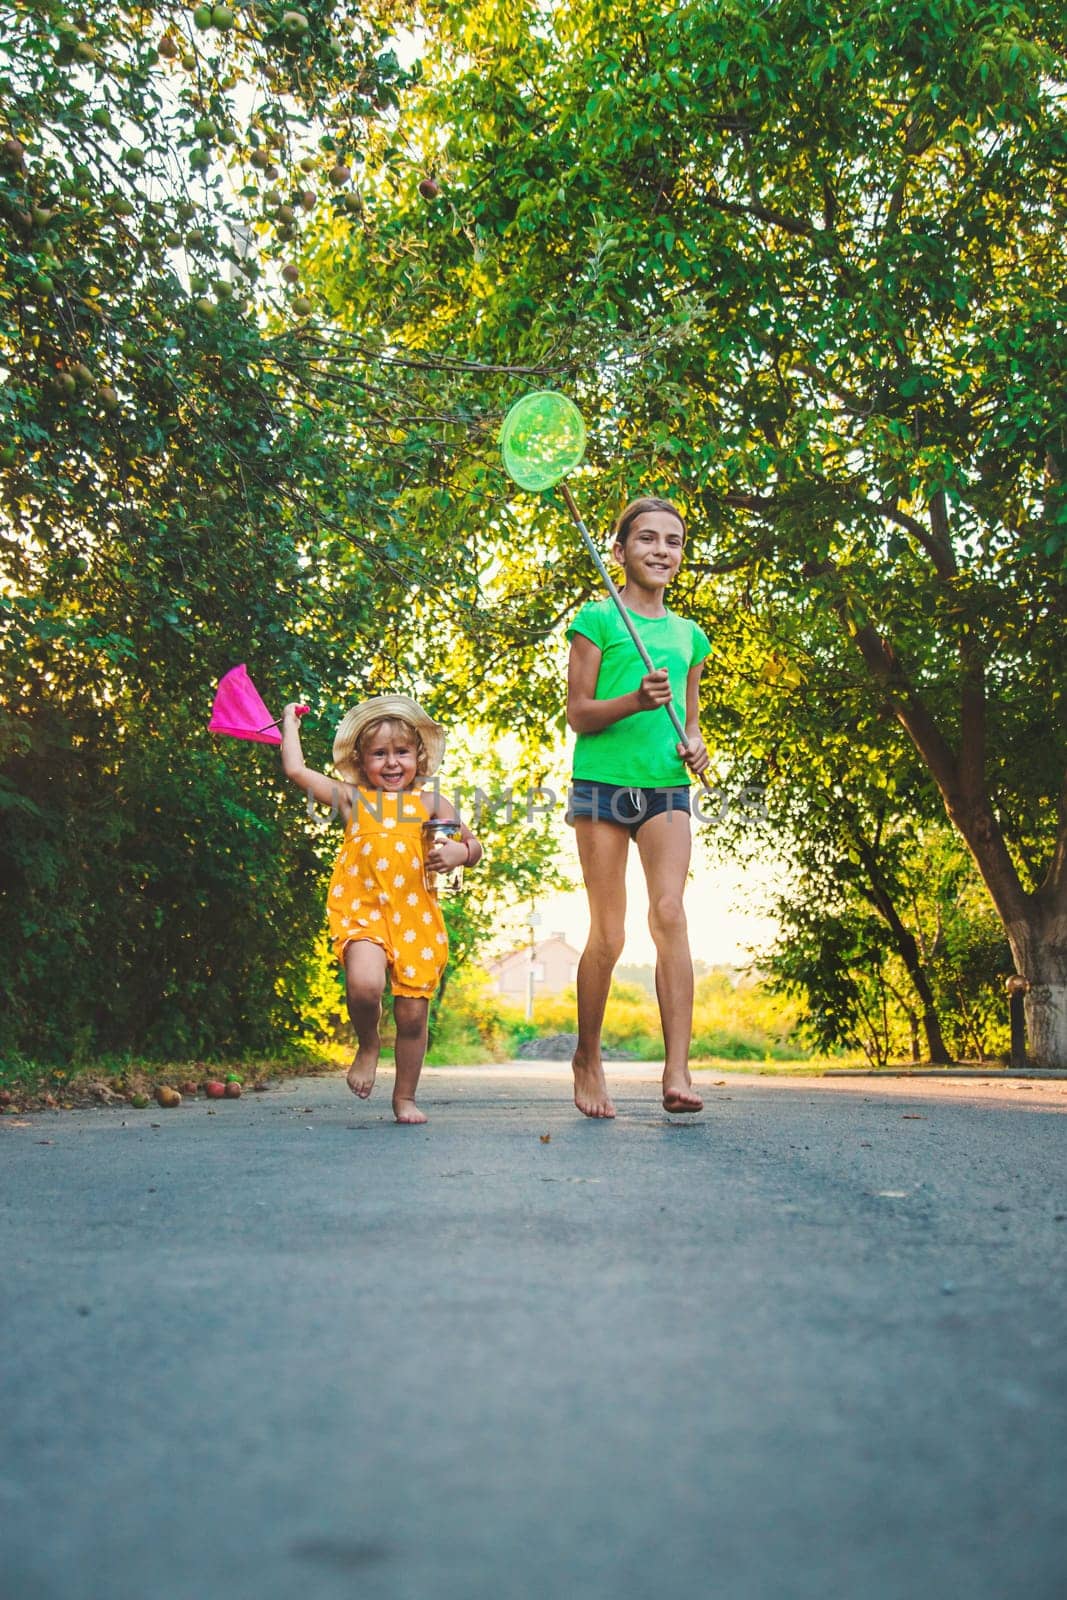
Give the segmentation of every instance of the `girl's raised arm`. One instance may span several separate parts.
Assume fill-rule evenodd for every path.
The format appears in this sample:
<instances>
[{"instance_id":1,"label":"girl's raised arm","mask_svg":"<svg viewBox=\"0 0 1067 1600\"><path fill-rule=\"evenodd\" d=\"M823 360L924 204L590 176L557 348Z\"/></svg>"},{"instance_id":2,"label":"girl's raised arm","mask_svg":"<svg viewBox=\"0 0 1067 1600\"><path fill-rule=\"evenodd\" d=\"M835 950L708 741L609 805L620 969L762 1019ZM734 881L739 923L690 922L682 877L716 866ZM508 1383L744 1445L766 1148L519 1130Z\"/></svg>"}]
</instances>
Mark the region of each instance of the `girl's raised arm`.
<instances>
[{"instance_id":1,"label":"girl's raised arm","mask_svg":"<svg viewBox=\"0 0 1067 1600\"><path fill-rule=\"evenodd\" d=\"M281 755L284 774L323 805L337 808L343 819L347 821L352 806L345 785L307 767L303 759L296 702L285 705L281 727Z\"/></svg>"}]
</instances>

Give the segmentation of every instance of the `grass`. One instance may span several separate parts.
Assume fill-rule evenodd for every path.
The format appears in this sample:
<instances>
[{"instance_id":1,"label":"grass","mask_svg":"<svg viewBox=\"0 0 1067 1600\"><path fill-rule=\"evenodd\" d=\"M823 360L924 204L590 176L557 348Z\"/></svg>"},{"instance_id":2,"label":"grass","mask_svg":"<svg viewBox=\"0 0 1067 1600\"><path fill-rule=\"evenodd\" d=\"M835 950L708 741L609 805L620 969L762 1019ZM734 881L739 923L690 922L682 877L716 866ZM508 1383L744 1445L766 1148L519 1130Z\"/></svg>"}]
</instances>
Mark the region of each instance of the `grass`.
<instances>
[{"instance_id":1,"label":"grass","mask_svg":"<svg viewBox=\"0 0 1067 1600\"><path fill-rule=\"evenodd\" d=\"M858 1067L867 1065L865 1059L859 1056L823 1056L814 1058L745 1060L733 1058L704 1058L691 1060L690 1065L693 1072L710 1072L756 1074L762 1076L819 1077L830 1067Z\"/></svg>"}]
</instances>

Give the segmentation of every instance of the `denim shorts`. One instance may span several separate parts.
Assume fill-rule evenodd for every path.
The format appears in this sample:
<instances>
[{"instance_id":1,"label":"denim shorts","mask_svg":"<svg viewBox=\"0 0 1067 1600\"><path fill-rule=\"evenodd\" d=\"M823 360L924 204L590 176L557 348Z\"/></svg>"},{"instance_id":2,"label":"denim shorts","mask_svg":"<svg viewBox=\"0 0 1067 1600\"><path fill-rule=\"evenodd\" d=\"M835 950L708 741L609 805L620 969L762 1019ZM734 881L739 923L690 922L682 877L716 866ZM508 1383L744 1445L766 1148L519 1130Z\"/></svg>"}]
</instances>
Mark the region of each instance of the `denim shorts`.
<instances>
[{"instance_id":1,"label":"denim shorts","mask_svg":"<svg viewBox=\"0 0 1067 1600\"><path fill-rule=\"evenodd\" d=\"M654 817L675 812L691 814L690 791L688 786L656 788L632 788L589 780L573 779L565 821L572 825L578 818L612 822L626 827L633 839L642 824Z\"/></svg>"}]
</instances>

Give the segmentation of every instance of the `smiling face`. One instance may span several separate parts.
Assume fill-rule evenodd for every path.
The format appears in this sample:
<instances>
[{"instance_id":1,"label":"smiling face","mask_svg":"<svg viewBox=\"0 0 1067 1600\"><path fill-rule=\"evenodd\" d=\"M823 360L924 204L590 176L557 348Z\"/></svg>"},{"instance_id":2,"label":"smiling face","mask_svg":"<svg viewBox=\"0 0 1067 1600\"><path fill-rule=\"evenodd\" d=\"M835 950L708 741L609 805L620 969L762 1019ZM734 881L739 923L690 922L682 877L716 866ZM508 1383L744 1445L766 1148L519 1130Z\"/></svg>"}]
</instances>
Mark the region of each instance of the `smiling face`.
<instances>
[{"instance_id":1,"label":"smiling face","mask_svg":"<svg viewBox=\"0 0 1067 1600\"><path fill-rule=\"evenodd\" d=\"M410 725L399 720L389 719L367 728L359 739L358 760L369 788L399 791L411 788L419 774L421 743L416 732Z\"/></svg>"},{"instance_id":2,"label":"smiling face","mask_svg":"<svg viewBox=\"0 0 1067 1600\"><path fill-rule=\"evenodd\" d=\"M626 581L645 589L662 589L670 582L680 567L684 545L684 528L678 516L670 511L657 509L641 511L630 523L623 542L616 541L613 554L626 573Z\"/></svg>"}]
</instances>

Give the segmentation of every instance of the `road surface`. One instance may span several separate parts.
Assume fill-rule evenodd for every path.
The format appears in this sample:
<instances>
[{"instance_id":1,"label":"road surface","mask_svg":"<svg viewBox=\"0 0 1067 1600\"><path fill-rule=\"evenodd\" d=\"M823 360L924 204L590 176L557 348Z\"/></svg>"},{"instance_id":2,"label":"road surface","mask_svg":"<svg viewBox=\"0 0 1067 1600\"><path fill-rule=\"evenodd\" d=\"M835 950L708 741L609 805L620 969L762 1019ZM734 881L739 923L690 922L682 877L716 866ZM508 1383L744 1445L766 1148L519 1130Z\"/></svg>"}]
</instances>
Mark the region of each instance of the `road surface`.
<instances>
[{"instance_id":1,"label":"road surface","mask_svg":"<svg viewBox=\"0 0 1067 1600\"><path fill-rule=\"evenodd\" d=\"M175 1111L99 1110L0 1118L0 1229L4 1266L0 1588L5 1600L756 1600L1062 1600L1067 1582L1067 1160L1067 1083L995 1093L971 1082L883 1084L702 1076L709 1110L696 1120L665 1117L640 1069L612 1073L620 1116L611 1124L580 1119L557 1071L541 1063L494 1071L427 1071L424 1129L392 1125L386 1081L364 1105L334 1075Z\"/></svg>"}]
</instances>

